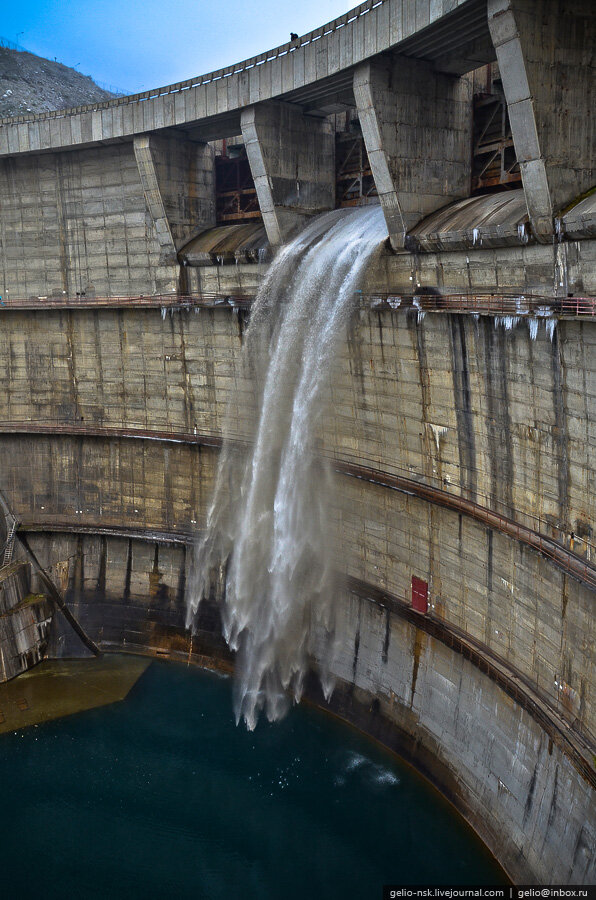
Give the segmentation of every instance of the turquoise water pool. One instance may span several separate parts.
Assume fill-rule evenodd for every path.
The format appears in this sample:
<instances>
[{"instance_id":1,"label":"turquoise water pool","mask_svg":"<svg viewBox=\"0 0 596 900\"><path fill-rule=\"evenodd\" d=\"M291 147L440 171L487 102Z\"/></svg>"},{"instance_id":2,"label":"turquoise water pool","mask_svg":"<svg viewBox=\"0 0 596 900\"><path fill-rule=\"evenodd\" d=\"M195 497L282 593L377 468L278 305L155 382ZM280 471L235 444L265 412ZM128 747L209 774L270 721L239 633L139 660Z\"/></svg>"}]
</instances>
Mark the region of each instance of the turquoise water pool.
<instances>
[{"instance_id":1,"label":"turquoise water pool","mask_svg":"<svg viewBox=\"0 0 596 900\"><path fill-rule=\"evenodd\" d=\"M178 664L153 662L123 702L0 736L0 780L3 795L4 825L0 853L2 896L19 898L183 898L289 900L381 897L383 884L503 883L503 875L480 843L446 802L407 766L346 725L317 710L301 705L275 726L262 721L253 734L233 724L230 680Z\"/></svg>"}]
</instances>

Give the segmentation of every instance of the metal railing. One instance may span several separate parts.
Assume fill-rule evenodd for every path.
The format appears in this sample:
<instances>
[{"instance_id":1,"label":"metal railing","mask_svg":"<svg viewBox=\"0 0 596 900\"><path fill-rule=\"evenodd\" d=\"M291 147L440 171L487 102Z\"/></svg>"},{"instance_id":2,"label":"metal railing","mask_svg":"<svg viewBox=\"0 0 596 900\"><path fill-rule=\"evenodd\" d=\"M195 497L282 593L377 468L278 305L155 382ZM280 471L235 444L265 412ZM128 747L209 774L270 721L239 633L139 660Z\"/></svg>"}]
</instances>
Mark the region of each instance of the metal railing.
<instances>
[{"instance_id":1,"label":"metal railing","mask_svg":"<svg viewBox=\"0 0 596 900\"><path fill-rule=\"evenodd\" d=\"M494 518L492 523L500 530L505 530L504 525L527 529L567 551L591 568L596 564L596 543L574 533L563 525L554 523L552 515L520 509L497 497L476 488L472 490L466 487L461 476L462 466L453 460L441 460L442 464L447 464L459 474L459 480L447 482L438 476L416 471L410 466L403 466L392 461L388 469L386 459L370 460L376 465L365 467L358 462L333 456L331 461L338 469L352 467L363 471L355 477L361 477L374 483L385 484L387 479L402 481L404 490L419 493L416 486L438 492L446 499L443 505L466 503L470 510L488 510ZM554 508L558 506L559 496L539 492L540 502L550 501ZM476 476L486 477L486 471L477 466L472 470ZM519 486L523 492L524 487L522 482ZM466 468L466 475L471 471Z\"/></svg>"},{"instance_id":2,"label":"metal railing","mask_svg":"<svg viewBox=\"0 0 596 900\"><path fill-rule=\"evenodd\" d=\"M596 317L596 297L557 297L532 292L524 293L487 293L455 292L441 293L433 290L433 293L415 292L406 294L388 293L361 293L362 298L371 303L374 308L385 309L414 308L421 312L460 312L518 318L534 318L545 319L564 316L577 317Z\"/></svg>"},{"instance_id":3,"label":"metal railing","mask_svg":"<svg viewBox=\"0 0 596 900\"><path fill-rule=\"evenodd\" d=\"M85 105L65 110L56 110L35 114L0 118L0 124L15 124L51 118L62 118L75 114L116 107L143 101L205 85L246 71L284 56L316 41L344 27L389 0L367 0L358 6L332 21L296 39L253 57L215 71L180 82L115 99L98 103Z\"/></svg>"},{"instance_id":4,"label":"metal railing","mask_svg":"<svg viewBox=\"0 0 596 900\"><path fill-rule=\"evenodd\" d=\"M15 42L4 37L0 36L0 47L21 52L28 52L23 46Z\"/></svg>"},{"instance_id":5,"label":"metal railing","mask_svg":"<svg viewBox=\"0 0 596 900\"><path fill-rule=\"evenodd\" d=\"M531 318L545 320L563 317L580 318L596 318L596 297L591 296L559 298L543 294L473 293L460 292L446 293L418 293L370 292L356 291L356 296L363 304L379 310L415 310L419 312L449 312L507 317L521 320ZM57 294L25 298L12 298L6 294L0 298L0 312L9 309L25 309L30 310L55 308L68 309L138 307L177 309L221 306L250 308L256 293L235 291L228 294L221 291L206 291L183 293L173 292L154 294L96 296Z\"/></svg>"},{"instance_id":6,"label":"metal railing","mask_svg":"<svg viewBox=\"0 0 596 900\"><path fill-rule=\"evenodd\" d=\"M0 298L0 314L5 310L80 309L78 310L101 308L156 308L164 310L177 309L226 307L233 308L249 308L254 298L254 294L235 292L229 295L222 292L203 291L194 293L184 293L170 292L163 294L141 294L130 296L118 295L97 297L77 294L73 296L65 294L23 298L12 298L6 295Z\"/></svg>"}]
</instances>

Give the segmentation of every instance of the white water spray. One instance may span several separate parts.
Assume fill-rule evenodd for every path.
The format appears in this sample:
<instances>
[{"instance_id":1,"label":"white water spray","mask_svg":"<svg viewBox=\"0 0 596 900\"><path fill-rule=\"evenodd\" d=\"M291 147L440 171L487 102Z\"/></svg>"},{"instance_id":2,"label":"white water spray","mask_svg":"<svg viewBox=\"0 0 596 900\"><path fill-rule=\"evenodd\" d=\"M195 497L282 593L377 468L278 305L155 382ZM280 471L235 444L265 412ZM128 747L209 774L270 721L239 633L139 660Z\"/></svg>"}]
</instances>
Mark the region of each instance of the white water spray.
<instances>
[{"instance_id":1,"label":"white water spray","mask_svg":"<svg viewBox=\"0 0 596 900\"><path fill-rule=\"evenodd\" d=\"M372 255L388 235L381 208L376 206L350 210L340 210L315 218L274 260L257 297L246 336L243 373L255 387L256 410L248 452L228 440L222 451L214 497L208 516L205 536L198 545L190 587L187 625L191 626L201 600L219 585L224 585L222 605L223 636L236 652L235 710L237 721L243 717L249 730L255 727L261 709L271 721L283 716L292 697L298 702L317 636L328 634L329 657L333 651L334 611L334 563L328 515L332 484L332 471L315 452L317 426L325 410L335 353L356 302L355 290ZM319 672L326 694L333 689L327 672ZM238 425L229 418L227 434L238 433Z\"/></svg>"}]
</instances>

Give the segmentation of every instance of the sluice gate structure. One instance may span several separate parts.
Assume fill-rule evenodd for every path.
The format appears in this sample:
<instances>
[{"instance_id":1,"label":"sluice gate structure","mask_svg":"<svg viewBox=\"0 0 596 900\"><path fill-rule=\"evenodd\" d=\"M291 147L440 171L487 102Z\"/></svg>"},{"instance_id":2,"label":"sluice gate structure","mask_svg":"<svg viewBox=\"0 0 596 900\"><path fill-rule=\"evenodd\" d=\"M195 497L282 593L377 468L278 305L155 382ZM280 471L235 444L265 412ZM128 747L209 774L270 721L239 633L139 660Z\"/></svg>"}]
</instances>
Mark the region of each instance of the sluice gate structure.
<instances>
[{"instance_id":1,"label":"sluice gate structure","mask_svg":"<svg viewBox=\"0 0 596 900\"><path fill-rule=\"evenodd\" d=\"M124 649L232 667L215 604L204 601L193 639L184 628L192 540L204 526L224 430L225 409L235 411L235 440L244 440L253 390L240 375L239 359L251 304L272 252L314 215L347 204L381 203L389 242L367 271L332 386L330 412L321 426L318 451L340 472L342 491L333 509L333 526L341 540L344 587L338 599L342 647L331 708L410 759L456 804L515 881L523 883L593 883L595 875L595 591L596 213L593 132L595 15L592 4L578 0L381 0L365 3L325 27L253 59L186 82L84 108L0 121L0 461L0 485L30 545L89 637L103 649Z\"/></svg>"}]
</instances>

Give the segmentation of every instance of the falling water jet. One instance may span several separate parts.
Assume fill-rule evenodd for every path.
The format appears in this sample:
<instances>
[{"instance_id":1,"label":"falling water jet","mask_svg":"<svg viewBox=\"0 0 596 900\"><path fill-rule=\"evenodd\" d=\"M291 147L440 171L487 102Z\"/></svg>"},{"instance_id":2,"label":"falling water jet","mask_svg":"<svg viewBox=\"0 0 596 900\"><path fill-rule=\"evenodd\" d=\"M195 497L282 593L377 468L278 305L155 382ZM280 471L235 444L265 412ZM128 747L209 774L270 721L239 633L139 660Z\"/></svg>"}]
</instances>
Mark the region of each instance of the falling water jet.
<instances>
[{"instance_id":1,"label":"falling water jet","mask_svg":"<svg viewBox=\"0 0 596 900\"><path fill-rule=\"evenodd\" d=\"M272 722L284 715L292 698L298 702L317 638L327 634L328 667L319 673L327 695L333 690L329 664L334 654L334 550L328 516L333 490L331 467L315 452L317 427L324 413L336 351L356 302L355 291L370 259L388 234L380 206L340 210L317 217L290 243L282 248L272 263L255 302L242 356L242 376L254 386L254 416L239 429L238 413L230 406L214 494L204 535L197 545L190 582L187 625L192 628L201 599L217 593L217 585L223 583L222 610L223 634L230 647L237 652L234 710L252 731L262 710ZM249 438L250 451L245 452L230 437Z\"/></svg>"}]
</instances>

